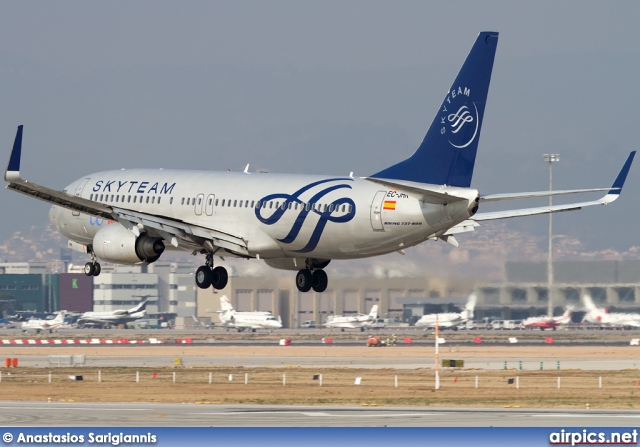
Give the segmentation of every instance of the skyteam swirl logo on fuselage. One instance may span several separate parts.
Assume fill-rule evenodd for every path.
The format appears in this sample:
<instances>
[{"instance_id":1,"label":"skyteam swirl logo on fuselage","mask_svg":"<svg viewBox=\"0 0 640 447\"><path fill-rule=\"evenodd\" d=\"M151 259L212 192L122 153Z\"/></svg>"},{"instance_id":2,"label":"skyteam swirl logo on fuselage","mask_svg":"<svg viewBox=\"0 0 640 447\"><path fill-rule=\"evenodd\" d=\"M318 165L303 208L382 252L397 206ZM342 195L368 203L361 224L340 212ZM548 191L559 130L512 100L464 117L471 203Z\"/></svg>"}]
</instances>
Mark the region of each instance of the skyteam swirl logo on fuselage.
<instances>
[{"instance_id":1,"label":"skyteam swirl logo on fuselage","mask_svg":"<svg viewBox=\"0 0 640 447\"><path fill-rule=\"evenodd\" d=\"M267 225L272 225L276 223L284 216L287 211L299 212L289 233L283 238L277 240L286 244L291 244L296 240L309 214L314 213L320 217L306 246L301 249L293 251L300 253L307 253L313 251L317 246L321 236L328 222L339 223L349 222L355 216L356 210L354 201L348 197L339 198L323 207L324 211L316 206L323 197L332 192L341 189L353 189L349 184L342 183L330 186L320 190L306 201L300 199L301 195L321 185L333 182L353 181L353 178L338 178L318 181L309 184L291 194L278 193L265 196L259 201L263 204L255 209L255 214L258 220ZM264 206L265 202L284 199L284 203L277 207L269 217L263 217L262 213L267 210ZM303 205L297 210L290 208L290 203ZM345 212L339 211L340 205L348 205Z\"/></svg>"}]
</instances>

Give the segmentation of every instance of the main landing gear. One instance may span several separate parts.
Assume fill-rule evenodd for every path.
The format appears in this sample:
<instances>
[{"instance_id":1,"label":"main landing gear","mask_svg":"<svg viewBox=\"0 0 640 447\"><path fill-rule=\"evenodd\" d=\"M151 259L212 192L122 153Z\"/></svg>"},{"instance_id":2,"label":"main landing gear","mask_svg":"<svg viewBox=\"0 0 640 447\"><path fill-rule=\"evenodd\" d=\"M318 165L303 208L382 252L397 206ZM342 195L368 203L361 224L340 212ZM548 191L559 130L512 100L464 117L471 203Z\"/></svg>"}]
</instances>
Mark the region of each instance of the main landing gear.
<instances>
[{"instance_id":1,"label":"main landing gear","mask_svg":"<svg viewBox=\"0 0 640 447\"><path fill-rule=\"evenodd\" d=\"M91 261L86 263L84 267L84 272L86 276L99 276L101 272L101 268L100 264L96 261L96 257L94 252L91 249L90 254L92 259Z\"/></svg>"},{"instance_id":2,"label":"main landing gear","mask_svg":"<svg viewBox=\"0 0 640 447\"><path fill-rule=\"evenodd\" d=\"M222 289L227 286L228 278L228 274L226 269L220 266L213 268L213 253L208 253L206 259L206 264L197 269L195 277L196 285L202 289L206 289L212 286L216 289Z\"/></svg>"},{"instance_id":3,"label":"main landing gear","mask_svg":"<svg viewBox=\"0 0 640 447\"><path fill-rule=\"evenodd\" d=\"M313 270L309 268L299 270L296 276L296 286L300 292L309 292L312 288L315 292L320 293L324 292L327 288L328 284L328 275L321 269Z\"/></svg>"}]
</instances>

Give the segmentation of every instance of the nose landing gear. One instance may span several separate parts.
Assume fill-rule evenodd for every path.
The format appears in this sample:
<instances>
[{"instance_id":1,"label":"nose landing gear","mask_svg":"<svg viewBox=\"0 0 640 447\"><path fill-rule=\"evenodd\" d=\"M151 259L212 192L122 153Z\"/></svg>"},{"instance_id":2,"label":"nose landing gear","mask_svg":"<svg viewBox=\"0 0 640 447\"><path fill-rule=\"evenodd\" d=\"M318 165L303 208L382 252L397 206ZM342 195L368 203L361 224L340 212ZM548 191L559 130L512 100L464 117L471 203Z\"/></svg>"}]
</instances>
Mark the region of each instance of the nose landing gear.
<instances>
[{"instance_id":1,"label":"nose landing gear","mask_svg":"<svg viewBox=\"0 0 640 447\"><path fill-rule=\"evenodd\" d=\"M95 254L91 248L90 253L92 259L91 261L86 263L84 267L84 272L86 276L99 276L101 272L101 268L100 264L96 261L96 257Z\"/></svg>"}]
</instances>

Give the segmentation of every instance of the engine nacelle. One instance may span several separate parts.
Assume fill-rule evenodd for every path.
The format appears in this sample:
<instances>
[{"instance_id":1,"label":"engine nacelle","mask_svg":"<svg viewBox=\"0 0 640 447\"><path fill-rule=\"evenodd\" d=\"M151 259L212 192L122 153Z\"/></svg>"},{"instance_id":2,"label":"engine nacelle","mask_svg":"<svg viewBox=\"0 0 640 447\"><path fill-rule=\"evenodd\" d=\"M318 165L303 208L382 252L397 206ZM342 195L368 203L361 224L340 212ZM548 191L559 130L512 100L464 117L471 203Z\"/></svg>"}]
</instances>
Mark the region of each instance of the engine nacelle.
<instances>
[{"instance_id":1,"label":"engine nacelle","mask_svg":"<svg viewBox=\"0 0 640 447\"><path fill-rule=\"evenodd\" d=\"M96 234L93 241L93 250L97 257L105 261L120 264L147 264L152 263L159 259L165 248L162 239L150 237L143 234L138 237L121 225L119 224L112 224L103 227Z\"/></svg>"}]
</instances>

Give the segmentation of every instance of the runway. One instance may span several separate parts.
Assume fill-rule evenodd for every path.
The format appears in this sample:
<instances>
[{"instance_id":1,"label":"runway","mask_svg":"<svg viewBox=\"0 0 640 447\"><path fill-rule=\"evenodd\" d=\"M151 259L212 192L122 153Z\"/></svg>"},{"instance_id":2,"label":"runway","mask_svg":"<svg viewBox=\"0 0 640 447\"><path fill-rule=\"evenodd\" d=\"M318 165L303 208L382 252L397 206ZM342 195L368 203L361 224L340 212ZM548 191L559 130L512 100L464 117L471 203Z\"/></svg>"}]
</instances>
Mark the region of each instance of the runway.
<instances>
[{"instance_id":1,"label":"runway","mask_svg":"<svg viewBox=\"0 0 640 447\"><path fill-rule=\"evenodd\" d=\"M620 427L640 425L640 411L583 409L567 410L508 408L449 408L421 407L299 406L135 403L46 402L0 402L0 424L6 426L166 427L171 426L272 427L532 427L568 426L593 427L599 426ZM50 355L85 355L85 366L93 367L127 366L131 367L172 366L179 356L184 366L242 366L246 368L266 366L279 367L298 366L302 367L383 368L405 369L434 368L434 348L425 346L403 346L384 348L367 348L363 346L280 346L265 343L252 346L188 346L166 345L159 346L63 347L2 347L0 354L9 357L18 356L21 366L36 366L55 370ZM545 369L618 370L638 367L640 363L640 346L610 347L558 347L541 345L536 347L512 346L497 347L477 346L450 346L441 350L440 358L465 359L465 369L494 370L507 369L539 370L541 366Z\"/></svg>"},{"instance_id":2,"label":"runway","mask_svg":"<svg viewBox=\"0 0 640 447\"><path fill-rule=\"evenodd\" d=\"M312 356L295 358L275 356L268 357L244 356L231 357L223 356L193 356L187 355L178 355L183 366L204 367L282 367L329 368L334 367L376 369L386 368L405 369L434 368L434 356L426 356L420 359L410 358L383 357L371 358L317 357ZM559 359L555 357L519 358L506 356L502 358L478 358L465 360L465 369L501 370L506 369L539 370L573 369L588 370L616 370L636 368L640 365L640 358L615 358L606 360L585 358L571 359ZM94 367L157 367L174 365L175 356L159 354L155 356L118 355L114 356L87 356L83 366ZM11 354L18 356L20 366L47 367L56 366L56 360L52 360L48 355L30 355L22 354ZM455 357L447 354L441 358Z\"/></svg>"},{"instance_id":3,"label":"runway","mask_svg":"<svg viewBox=\"0 0 640 447\"><path fill-rule=\"evenodd\" d=\"M609 411L583 410L578 411L516 408L502 409L479 408L475 409L412 407L384 407L288 406L161 404L77 403L51 402L1 402L0 407L0 426L58 426L62 427L79 426L107 427L114 426L142 427L191 426L234 427L461 427L572 427L627 427L640 425L640 411Z\"/></svg>"}]
</instances>

